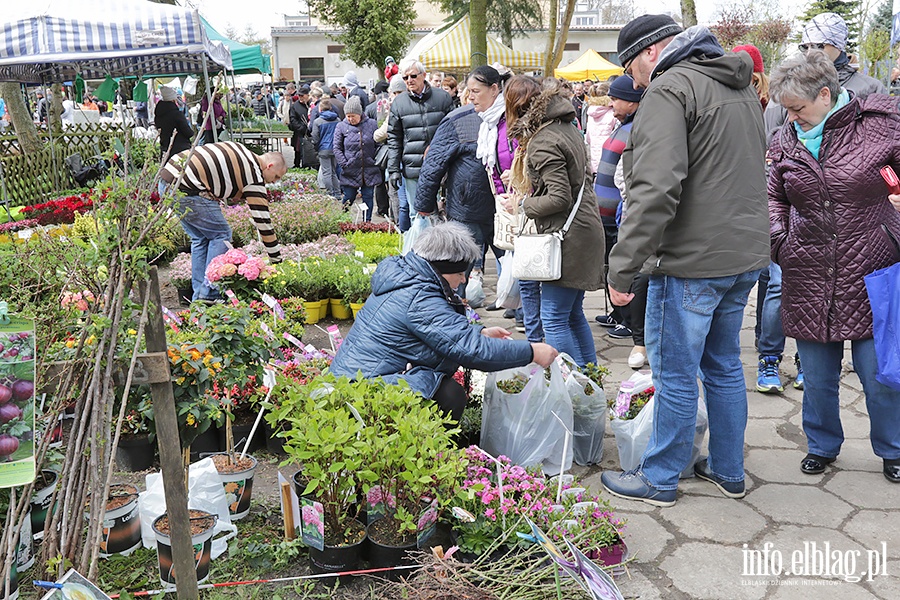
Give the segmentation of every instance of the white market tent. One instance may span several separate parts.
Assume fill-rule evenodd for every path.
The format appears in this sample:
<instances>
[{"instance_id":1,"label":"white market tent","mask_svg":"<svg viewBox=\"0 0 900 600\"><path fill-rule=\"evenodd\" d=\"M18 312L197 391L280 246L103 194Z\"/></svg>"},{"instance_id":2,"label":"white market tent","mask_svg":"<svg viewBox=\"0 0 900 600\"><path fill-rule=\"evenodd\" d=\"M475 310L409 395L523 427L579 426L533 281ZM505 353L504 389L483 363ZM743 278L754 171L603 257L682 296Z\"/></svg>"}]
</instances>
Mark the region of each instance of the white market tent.
<instances>
[{"instance_id":1,"label":"white market tent","mask_svg":"<svg viewBox=\"0 0 900 600\"><path fill-rule=\"evenodd\" d=\"M419 60L427 70L458 72L468 71L471 64L470 23L468 14L443 32L431 32L416 43L405 58ZM522 70L536 70L544 67L544 54L540 52L516 51L506 46L492 36L487 36L487 64L499 63L511 69Z\"/></svg>"},{"instance_id":2,"label":"white market tent","mask_svg":"<svg viewBox=\"0 0 900 600\"><path fill-rule=\"evenodd\" d=\"M153 3L146 0L36 0L32 2L5 2L0 15L0 80L34 84L75 80L76 74L85 79L104 79L108 74L112 77L166 75L203 72L209 59L212 69L231 68L231 53L221 42L208 39L198 11L192 9Z\"/></svg>"}]
</instances>

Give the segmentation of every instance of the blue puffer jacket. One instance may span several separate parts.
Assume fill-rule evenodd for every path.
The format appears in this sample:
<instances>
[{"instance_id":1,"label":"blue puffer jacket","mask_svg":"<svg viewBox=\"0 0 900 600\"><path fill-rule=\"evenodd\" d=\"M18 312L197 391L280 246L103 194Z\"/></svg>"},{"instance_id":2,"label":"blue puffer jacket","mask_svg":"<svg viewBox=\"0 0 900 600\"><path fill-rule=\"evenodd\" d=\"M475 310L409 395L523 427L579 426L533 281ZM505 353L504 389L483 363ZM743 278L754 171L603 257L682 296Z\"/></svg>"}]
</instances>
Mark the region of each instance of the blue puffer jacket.
<instances>
[{"instance_id":1,"label":"blue puffer jacket","mask_svg":"<svg viewBox=\"0 0 900 600\"><path fill-rule=\"evenodd\" d=\"M337 124L334 135L334 144L333 148L337 163L341 168L340 185L356 187L380 185L383 181L383 171L374 163L377 145L374 140L374 134L377 128L377 122L361 114L361 121L355 126L345 119Z\"/></svg>"},{"instance_id":2,"label":"blue puffer jacket","mask_svg":"<svg viewBox=\"0 0 900 600\"><path fill-rule=\"evenodd\" d=\"M441 123L430 146L420 173L414 207L416 211L432 213L437 211L437 202L442 180L446 174L446 208L449 219L457 221L479 223L491 223L495 212L494 188L483 163L476 156L478 134L482 120L470 104L452 111Z\"/></svg>"},{"instance_id":3,"label":"blue puffer jacket","mask_svg":"<svg viewBox=\"0 0 900 600\"><path fill-rule=\"evenodd\" d=\"M533 354L529 342L522 340L506 340L489 338L481 334L482 327L470 325L466 317L455 310L448 300L449 288L427 261L410 252L405 256L388 258L379 265L372 279L372 292L339 350L331 368L333 374L355 377L359 371L364 378L383 377L389 384L405 379L411 388L429 399L433 397L444 375L451 375L461 366L486 371L494 371L526 365L532 360Z\"/></svg>"},{"instance_id":4,"label":"blue puffer jacket","mask_svg":"<svg viewBox=\"0 0 900 600\"><path fill-rule=\"evenodd\" d=\"M316 150L320 152L331 151L333 147L333 142L334 132L338 122L337 113L333 111L322 111L313 122L312 133L312 140Z\"/></svg>"}]
</instances>

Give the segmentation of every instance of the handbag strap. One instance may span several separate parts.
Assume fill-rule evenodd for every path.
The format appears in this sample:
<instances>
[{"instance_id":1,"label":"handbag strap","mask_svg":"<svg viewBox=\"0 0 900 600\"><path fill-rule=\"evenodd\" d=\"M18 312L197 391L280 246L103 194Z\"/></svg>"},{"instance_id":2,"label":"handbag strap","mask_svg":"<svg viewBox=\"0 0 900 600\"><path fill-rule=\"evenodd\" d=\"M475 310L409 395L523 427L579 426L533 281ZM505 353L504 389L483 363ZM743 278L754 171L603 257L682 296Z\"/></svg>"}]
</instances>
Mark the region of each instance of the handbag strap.
<instances>
[{"instance_id":1,"label":"handbag strap","mask_svg":"<svg viewBox=\"0 0 900 600\"><path fill-rule=\"evenodd\" d=\"M573 221L582 200L586 179L582 183L577 199L571 210L563 227L560 231L555 233L560 238L561 242L564 238ZM522 224L518 235L522 235L528 217L522 220Z\"/></svg>"}]
</instances>

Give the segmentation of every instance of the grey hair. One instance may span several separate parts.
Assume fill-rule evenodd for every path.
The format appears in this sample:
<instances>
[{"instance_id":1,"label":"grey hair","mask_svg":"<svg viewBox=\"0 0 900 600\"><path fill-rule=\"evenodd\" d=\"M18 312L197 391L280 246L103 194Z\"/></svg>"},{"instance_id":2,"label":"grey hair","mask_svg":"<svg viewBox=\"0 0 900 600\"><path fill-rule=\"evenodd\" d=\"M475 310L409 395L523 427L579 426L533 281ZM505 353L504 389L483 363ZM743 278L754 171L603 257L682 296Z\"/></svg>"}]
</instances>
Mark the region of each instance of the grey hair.
<instances>
[{"instance_id":1,"label":"grey hair","mask_svg":"<svg viewBox=\"0 0 900 600\"><path fill-rule=\"evenodd\" d=\"M412 250L420 257L428 261L473 262L480 256L481 250L475 242L471 233L464 225L454 222L445 222L426 229L415 241Z\"/></svg>"},{"instance_id":2,"label":"grey hair","mask_svg":"<svg viewBox=\"0 0 900 600\"><path fill-rule=\"evenodd\" d=\"M784 61L774 68L769 84L770 98L776 102L781 103L784 97L794 97L807 100L814 100L822 88L828 88L831 94L832 102L836 101L841 91L838 75L833 63L823 51L813 50L804 55L797 56Z\"/></svg>"},{"instance_id":3,"label":"grey hair","mask_svg":"<svg viewBox=\"0 0 900 600\"><path fill-rule=\"evenodd\" d=\"M426 71L424 65L420 62L414 59L403 59L398 66L399 68L399 74L405 74L407 70L415 67L418 73L425 73Z\"/></svg>"}]
</instances>

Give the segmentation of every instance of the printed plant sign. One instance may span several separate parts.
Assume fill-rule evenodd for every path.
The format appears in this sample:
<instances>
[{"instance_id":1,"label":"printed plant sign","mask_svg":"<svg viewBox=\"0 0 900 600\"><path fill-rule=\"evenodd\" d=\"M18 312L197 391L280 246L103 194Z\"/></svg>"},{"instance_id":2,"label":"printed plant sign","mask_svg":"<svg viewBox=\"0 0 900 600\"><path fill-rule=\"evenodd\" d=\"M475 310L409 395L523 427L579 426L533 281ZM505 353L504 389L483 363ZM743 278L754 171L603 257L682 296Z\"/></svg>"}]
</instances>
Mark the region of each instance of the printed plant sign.
<instances>
[{"instance_id":1,"label":"printed plant sign","mask_svg":"<svg viewBox=\"0 0 900 600\"><path fill-rule=\"evenodd\" d=\"M396 508L396 503L393 497L389 492L385 494L380 486L376 485L371 488L367 494L367 522L370 524L386 516ZM361 422L361 418L355 408L351 407L351 412L353 412Z\"/></svg>"},{"instance_id":2,"label":"printed plant sign","mask_svg":"<svg viewBox=\"0 0 900 600\"><path fill-rule=\"evenodd\" d=\"M34 442L35 350L34 320L10 317L6 324L0 324L0 488L24 485L35 479Z\"/></svg>"},{"instance_id":3,"label":"printed plant sign","mask_svg":"<svg viewBox=\"0 0 900 600\"><path fill-rule=\"evenodd\" d=\"M322 503L306 498L301 498L301 537L304 544L319 550L324 550L324 509Z\"/></svg>"},{"instance_id":4,"label":"printed plant sign","mask_svg":"<svg viewBox=\"0 0 900 600\"><path fill-rule=\"evenodd\" d=\"M417 522L417 547L422 548L435 532L438 518L438 500L435 498L421 514Z\"/></svg>"}]
</instances>

